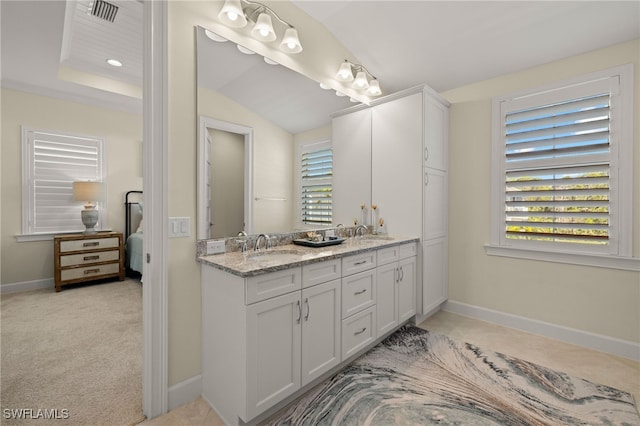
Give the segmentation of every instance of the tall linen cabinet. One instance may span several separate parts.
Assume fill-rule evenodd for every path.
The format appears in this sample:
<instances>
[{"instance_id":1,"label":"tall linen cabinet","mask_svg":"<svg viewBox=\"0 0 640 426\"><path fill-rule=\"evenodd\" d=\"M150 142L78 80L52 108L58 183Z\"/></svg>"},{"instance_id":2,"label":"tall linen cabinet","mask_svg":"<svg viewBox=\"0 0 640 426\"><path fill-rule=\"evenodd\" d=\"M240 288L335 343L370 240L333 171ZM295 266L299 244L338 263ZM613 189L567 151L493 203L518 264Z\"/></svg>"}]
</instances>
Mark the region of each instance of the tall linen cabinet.
<instances>
[{"instance_id":1,"label":"tall linen cabinet","mask_svg":"<svg viewBox=\"0 0 640 426\"><path fill-rule=\"evenodd\" d=\"M416 309L419 316L425 315L437 309L448 297L448 112L450 104L428 86L419 86L377 100L370 106L353 107L335 114L332 123L332 135L334 158L334 224L353 225L354 219L373 226L375 230L397 235L421 237L417 269ZM380 218L385 222L382 228L378 227Z\"/></svg>"}]
</instances>

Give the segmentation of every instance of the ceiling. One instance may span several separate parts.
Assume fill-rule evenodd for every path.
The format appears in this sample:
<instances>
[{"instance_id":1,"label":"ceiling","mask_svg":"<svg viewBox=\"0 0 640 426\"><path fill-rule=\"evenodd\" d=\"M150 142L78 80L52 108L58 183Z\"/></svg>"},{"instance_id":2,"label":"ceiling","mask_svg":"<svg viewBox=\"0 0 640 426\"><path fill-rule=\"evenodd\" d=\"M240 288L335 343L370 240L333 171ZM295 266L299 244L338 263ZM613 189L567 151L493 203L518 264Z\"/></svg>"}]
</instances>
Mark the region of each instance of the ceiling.
<instances>
[{"instance_id":1,"label":"ceiling","mask_svg":"<svg viewBox=\"0 0 640 426\"><path fill-rule=\"evenodd\" d=\"M130 0L108 0L119 8L112 23L87 13L90 9L91 0L79 0L11 1L1 0L1 24L2 86L55 97L102 105L111 108L135 112L142 112L142 64L143 6L141 2ZM124 64L121 68L113 68L105 62L108 58L117 58Z\"/></svg>"},{"instance_id":2,"label":"ceiling","mask_svg":"<svg viewBox=\"0 0 640 426\"><path fill-rule=\"evenodd\" d=\"M640 2L636 1L557 1L497 1L386 1L344 0L340 1L292 0L295 4L321 23L364 65L379 79L384 93L390 93L424 83L440 92L640 37ZM1 10L2 86L85 101L94 100L110 107L141 112L142 30L142 2L133 0L107 0L119 7L115 21L111 23L87 14L90 0L0 1ZM219 83L225 95L269 113L275 123L285 120L293 133L307 126L310 118L303 113L308 109L335 111L336 98L327 92L310 107L287 107L283 101L309 103L311 86L305 78L287 79L287 91L257 84L249 89L238 81L232 82L228 79ZM226 49L228 57L216 56L218 64L247 60L234 49ZM105 60L109 57L119 58L125 65L117 69L107 66ZM245 77L260 83L265 74L249 77L247 69ZM304 28L299 28L300 37L304 46Z\"/></svg>"}]
</instances>

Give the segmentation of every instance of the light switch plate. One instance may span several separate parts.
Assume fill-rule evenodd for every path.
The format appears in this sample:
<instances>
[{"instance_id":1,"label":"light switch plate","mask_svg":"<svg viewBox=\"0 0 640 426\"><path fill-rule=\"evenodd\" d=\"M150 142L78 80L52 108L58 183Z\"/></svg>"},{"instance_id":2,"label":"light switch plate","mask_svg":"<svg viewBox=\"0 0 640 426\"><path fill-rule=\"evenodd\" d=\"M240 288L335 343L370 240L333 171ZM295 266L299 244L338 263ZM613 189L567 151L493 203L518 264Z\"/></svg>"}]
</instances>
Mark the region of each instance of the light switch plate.
<instances>
[{"instance_id":1,"label":"light switch plate","mask_svg":"<svg viewBox=\"0 0 640 426\"><path fill-rule=\"evenodd\" d=\"M169 231L168 238L186 237L190 237L190 217L169 217Z\"/></svg>"}]
</instances>

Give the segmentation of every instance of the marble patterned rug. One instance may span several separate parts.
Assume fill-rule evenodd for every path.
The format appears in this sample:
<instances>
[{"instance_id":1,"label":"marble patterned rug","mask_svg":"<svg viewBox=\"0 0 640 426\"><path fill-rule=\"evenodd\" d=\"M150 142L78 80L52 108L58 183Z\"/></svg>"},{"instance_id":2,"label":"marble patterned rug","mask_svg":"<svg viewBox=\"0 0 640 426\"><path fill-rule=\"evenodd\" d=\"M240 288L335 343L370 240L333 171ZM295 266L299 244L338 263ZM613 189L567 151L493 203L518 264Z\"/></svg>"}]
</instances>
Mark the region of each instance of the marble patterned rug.
<instances>
[{"instance_id":1,"label":"marble patterned rug","mask_svg":"<svg viewBox=\"0 0 640 426\"><path fill-rule=\"evenodd\" d=\"M640 425L640 418L633 396L629 393L574 377L522 360L486 350L411 326L405 326L333 377L322 383L267 421L268 425L560 425Z\"/></svg>"}]
</instances>

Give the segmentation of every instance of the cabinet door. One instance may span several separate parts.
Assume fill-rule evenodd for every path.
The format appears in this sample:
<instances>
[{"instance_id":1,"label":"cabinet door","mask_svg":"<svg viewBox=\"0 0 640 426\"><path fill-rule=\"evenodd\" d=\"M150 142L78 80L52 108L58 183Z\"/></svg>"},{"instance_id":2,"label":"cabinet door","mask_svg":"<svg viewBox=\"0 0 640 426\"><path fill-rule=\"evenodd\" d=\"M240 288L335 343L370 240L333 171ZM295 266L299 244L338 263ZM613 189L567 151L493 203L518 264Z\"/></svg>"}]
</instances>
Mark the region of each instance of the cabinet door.
<instances>
[{"instance_id":1,"label":"cabinet door","mask_svg":"<svg viewBox=\"0 0 640 426\"><path fill-rule=\"evenodd\" d=\"M447 145L448 135L448 107L443 104L429 95L425 93L425 148L424 155L426 167L444 170L448 170L448 149Z\"/></svg>"},{"instance_id":2,"label":"cabinet door","mask_svg":"<svg viewBox=\"0 0 640 426\"><path fill-rule=\"evenodd\" d=\"M448 232L448 226L447 213L448 209L447 188L447 172L434 169L426 169L424 173L424 208L423 241L446 236Z\"/></svg>"},{"instance_id":3,"label":"cabinet door","mask_svg":"<svg viewBox=\"0 0 640 426\"><path fill-rule=\"evenodd\" d=\"M380 337L388 331L394 328L398 323L398 308L396 288L396 283L398 276L398 262L392 263L377 267L377 275L376 279L377 291L377 321L377 337Z\"/></svg>"},{"instance_id":4,"label":"cabinet door","mask_svg":"<svg viewBox=\"0 0 640 426\"><path fill-rule=\"evenodd\" d=\"M361 221L361 212L360 205L365 204L369 209L371 202L371 109L366 109L341 116L335 117L332 122L333 176L333 220L334 226L341 223L347 226L352 226L354 217Z\"/></svg>"},{"instance_id":5,"label":"cabinet door","mask_svg":"<svg viewBox=\"0 0 640 426\"><path fill-rule=\"evenodd\" d=\"M401 323L415 315L416 311L416 257L406 258L402 260L398 263L399 275L397 294L398 312L398 323Z\"/></svg>"},{"instance_id":6,"label":"cabinet door","mask_svg":"<svg viewBox=\"0 0 640 426\"><path fill-rule=\"evenodd\" d=\"M446 238L435 239L423 242L423 282L422 305L422 314L426 314L438 306L448 298L448 250Z\"/></svg>"},{"instance_id":7,"label":"cabinet door","mask_svg":"<svg viewBox=\"0 0 640 426\"><path fill-rule=\"evenodd\" d=\"M373 108L372 125L372 203L378 206L376 217L384 219L387 233L401 235L419 235L422 224L422 172L423 160L422 150L423 120L422 116L423 106L422 93L417 93L409 96L378 105Z\"/></svg>"},{"instance_id":8,"label":"cabinet door","mask_svg":"<svg viewBox=\"0 0 640 426\"><path fill-rule=\"evenodd\" d=\"M340 280L335 280L305 289L302 293L303 318L302 323L302 386L304 386L338 364L341 359L341 343L340 334L341 324L340 309L341 303Z\"/></svg>"},{"instance_id":9,"label":"cabinet door","mask_svg":"<svg viewBox=\"0 0 640 426\"><path fill-rule=\"evenodd\" d=\"M247 403L244 420L249 420L293 393L301 387L301 336L302 308L299 291L252 304L247 307L247 316L246 355L247 359L246 374Z\"/></svg>"}]
</instances>

